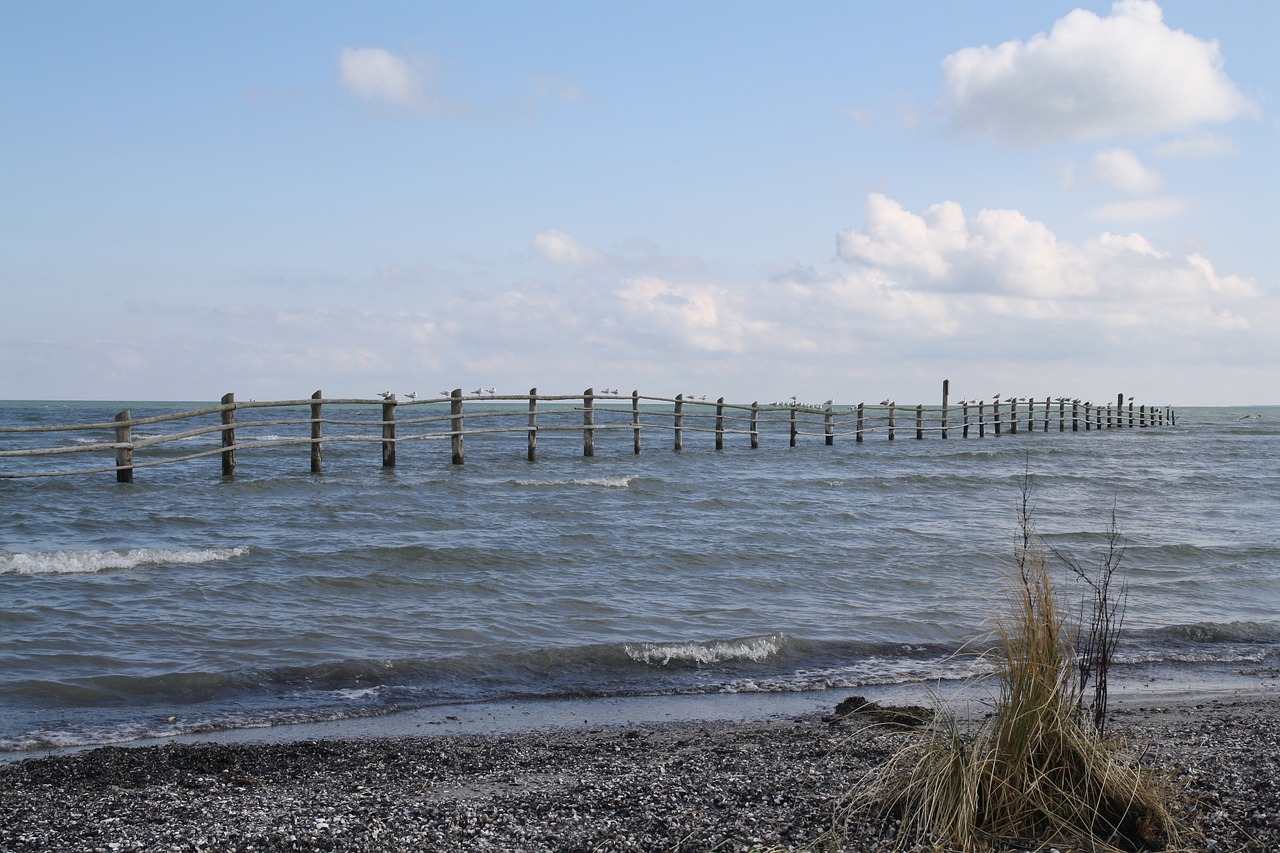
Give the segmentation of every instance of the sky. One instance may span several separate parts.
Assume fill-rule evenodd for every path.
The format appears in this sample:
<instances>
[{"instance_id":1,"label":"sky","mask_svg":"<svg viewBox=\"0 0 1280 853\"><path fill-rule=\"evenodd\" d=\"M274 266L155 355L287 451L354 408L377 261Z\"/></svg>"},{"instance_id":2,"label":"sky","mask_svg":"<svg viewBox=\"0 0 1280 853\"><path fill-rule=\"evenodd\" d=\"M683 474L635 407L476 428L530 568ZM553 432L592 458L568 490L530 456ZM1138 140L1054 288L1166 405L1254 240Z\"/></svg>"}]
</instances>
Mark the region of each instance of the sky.
<instances>
[{"instance_id":1,"label":"sky","mask_svg":"<svg viewBox=\"0 0 1280 853\"><path fill-rule=\"evenodd\" d=\"M0 47L0 399L194 400L372 396L494 387L499 394L574 394L590 388L767 402L783 399L936 403L948 378L952 400L1001 394L1109 399L1121 392L1157 406L1280 404L1280 119L1275 100L1280 80L1280 4L1270 0L1070 2L647 0L640 2L83 2L8 0Z\"/></svg>"}]
</instances>

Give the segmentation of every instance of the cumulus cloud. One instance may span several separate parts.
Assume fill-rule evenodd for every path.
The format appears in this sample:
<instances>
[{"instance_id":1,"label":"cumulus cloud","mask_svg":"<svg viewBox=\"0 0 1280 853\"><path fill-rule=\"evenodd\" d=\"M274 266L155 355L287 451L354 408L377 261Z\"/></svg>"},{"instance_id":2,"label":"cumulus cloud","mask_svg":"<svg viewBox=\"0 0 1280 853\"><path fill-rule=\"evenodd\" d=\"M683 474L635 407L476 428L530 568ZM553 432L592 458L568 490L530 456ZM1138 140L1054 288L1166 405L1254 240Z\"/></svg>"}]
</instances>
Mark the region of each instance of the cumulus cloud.
<instances>
[{"instance_id":1,"label":"cumulus cloud","mask_svg":"<svg viewBox=\"0 0 1280 853\"><path fill-rule=\"evenodd\" d=\"M424 81L420 69L407 60L382 48L344 48L339 55L339 74L342 85L360 98L405 107L421 107L425 101Z\"/></svg>"},{"instance_id":2,"label":"cumulus cloud","mask_svg":"<svg viewBox=\"0 0 1280 853\"><path fill-rule=\"evenodd\" d=\"M1081 303L1095 299L1240 299L1258 296L1256 284L1244 278L1219 276L1206 260L1197 255L1181 257L1157 250L1145 237L1137 233L1119 236L1106 233L1078 244L1062 241L1043 223L1031 220L1016 210L982 210L969 218L954 201L933 205L923 215L910 212L891 199L874 193L867 201L863 229L848 229L837 234L837 254L864 275L879 276L878 291L901 303L904 294L977 294L1037 301L1051 313L1072 302Z\"/></svg>"},{"instance_id":3,"label":"cumulus cloud","mask_svg":"<svg viewBox=\"0 0 1280 853\"><path fill-rule=\"evenodd\" d=\"M1160 6L1150 0L1118 0L1107 17L1078 8L1057 21L1049 34L987 46L965 48L943 59L945 104L955 125L963 130L1024 144L1101 139L1119 135L1172 133L1253 114L1256 110L1227 76L1218 43L1167 27Z\"/></svg>"}]
</instances>

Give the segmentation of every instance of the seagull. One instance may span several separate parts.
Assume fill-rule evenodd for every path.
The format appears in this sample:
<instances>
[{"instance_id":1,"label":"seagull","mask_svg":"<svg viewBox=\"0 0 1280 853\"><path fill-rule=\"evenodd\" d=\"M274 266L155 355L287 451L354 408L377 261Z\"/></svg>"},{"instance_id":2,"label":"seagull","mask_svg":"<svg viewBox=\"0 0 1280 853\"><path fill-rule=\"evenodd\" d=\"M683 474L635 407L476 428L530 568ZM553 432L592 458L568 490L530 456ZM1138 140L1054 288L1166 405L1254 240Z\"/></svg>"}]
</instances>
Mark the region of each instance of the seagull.
<instances>
[{"instance_id":1,"label":"seagull","mask_svg":"<svg viewBox=\"0 0 1280 853\"><path fill-rule=\"evenodd\" d=\"M450 392L448 391L443 390L438 392L440 396L445 397L451 396Z\"/></svg>"},{"instance_id":2,"label":"seagull","mask_svg":"<svg viewBox=\"0 0 1280 853\"><path fill-rule=\"evenodd\" d=\"M393 396L393 392L387 391L378 392L379 396L385 401Z\"/></svg>"},{"instance_id":3,"label":"seagull","mask_svg":"<svg viewBox=\"0 0 1280 853\"><path fill-rule=\"evenodd\" d=\"M828 399L823 403L823 407L829 407L833 405L834 401L833 399Z\"/></svg>"},{"instance_id":4,"label":"seagull","mask_svg":"<svg viewBox=\"0 0 1280 853\"><path fill-rule=\"evenodd\" d=\"M492 387L488 389L487 388L487 393L491 396L495 395L496 393L496 389Z\"/></svg>"},{"instance_id":5,"label":"seagull","mask_svg":"<svg viewBox=\"0 0 1280 853\"><path fill-rule=\"evenodd\" d=\"M406 395L407 399L411 400L415 400L417 395L416 396L416 392L408 392Z\"/></svg>"},{"instance_id":6,"label":"seagull","mask_svg":"<svg viewBox=\"0 0 1280 853\"><path fill-rule=\"evenodd\" d=\"M879 405L884 406L886 406L890 404L890 403L889 399L885 398L887 399L882 400Z\"/></svg>"},{"instance_id":7,"label":"seagull","mask_svg":"<svg viewBox=\"0 0 1280 853\"><path fill-rule=\"evenodd\" d=\"M474 395L479 395L483 393L483 389L481 388L476 388L478 389L474 389L471 393Z\"/></svg>"}]
</instances>

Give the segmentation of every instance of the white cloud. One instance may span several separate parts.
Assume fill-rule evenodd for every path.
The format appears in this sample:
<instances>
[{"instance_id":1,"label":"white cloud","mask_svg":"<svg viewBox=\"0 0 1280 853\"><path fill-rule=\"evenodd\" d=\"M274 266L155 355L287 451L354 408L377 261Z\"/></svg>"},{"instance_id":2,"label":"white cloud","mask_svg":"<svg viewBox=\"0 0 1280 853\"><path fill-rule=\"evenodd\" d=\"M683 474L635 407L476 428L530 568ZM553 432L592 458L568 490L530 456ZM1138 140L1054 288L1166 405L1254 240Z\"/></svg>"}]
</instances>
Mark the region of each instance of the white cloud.
<instances>
[{"instance_id":1,"label":"white cloud","mask_svg":"<svg viewBox=\"0 0 1280 853\"><path fill-rule=\"evenodd\" d=\"M1235 146L1231 139L1209 132L1203 132L1188 136L1170 140L1157 146L1155 151L1161 157L1197 160L1217 158L1236 153Z\"/></svg>"},{"instance_id":2,"label":"white cloud","mask_svg":"<svg viewBox=\"0 0 1280 853\"><path fill-rule=\"evenodd\" d=\"M998 45L965 48L943 59L945 101L956 127L983 135L1029 144L1174 132L1253 114L1256 110L1227 77L1218 44L1166 26L1161 8L1150 0L1118 0L1107 18L1079 8L1058 20L1050 33Z\"/></svg>"},{"instance_id":3,"label":"white cloud","mask_svg":"<svg viewBox=\"0 0 1280 853\"><path fill-rule=\"evenodd\" d=\"M695 350L718 352L741 352L749 338L769 332L770 322L750 319L734 306L729 291L714 285L672 283L651 275L623 281L615 294L624 304L631 330L666 338L672 338ZM756 304L751 308L760 313L769 312L768 306Z\"/></svg>"},{"instance_id":4,"label":"white cloud","mask_svg":"<svg viewBox=\"0 0 1280 853\"><path fill-rule=\"evenodd\" d=\"M1112 221L1139 222L1166 219L1181 215L1191 207L1186 199L1173 197L1136 199L1114 202L1099 206L1092 211L1094 218Z\"/></svg>"},{"instance_id":5,"label":"white cloud","mask_svg":"<svg viewBox=\"0 0 1280 853\"><path fill-rule=\"evenodd\" d=\"M1146 167L1131 150L1120 148L1110 148L1096 153L1093 158L1093 175L1104 184L1127 193L1138 195L1150 194L1160 188L1162 180L1158 173Z\"/></svg>"},{"instance_id":6,"label":"white cloud","mask_svg":"<svg viewBox=\"0 0 1280 853\"><path fill-rule=\"evenodd\" d=\"M357 96L367 100L383 102L398 106L416 108L425 105L425 93L423 76L419 68L405 59L381 48L344 48L339 55L339 74L342 85Z\"/></svg>"},{"instance_id":7,"label":"white cloud","mask_svg":"<svg viewBox=\"0 0 1280 853\"><path fill-rule=\"evenodd\" d=\"M585 246L576 238L564 232L554 229L549 229L536 235L531 242L531 247L538 255L555 264L572 265L584 265L597 264L606 260L606 256L598 251Z\"/></svg>"},{"instance_id":8,"label":"white cloud","mask_svg":"<svg viewBox=\"0 0 1280 853\"><path fill-rule=\"evenodd\" d=\"M871 303L889 301L901 306L907 294L980 294L1035 303L1042 316L1052 316L1068 303L1091 304L1091 300L1164 298L1190 300L1244 299L1259 296L1256 284L1246 278L1218 276L1206 259L1194 254L1181 257L1159 251L1140 233L1121 236L1104 233L1079 245L1062 241L1043 223L1031 220L1017 210L983 210L968 218L954 201L933 205L922 215L913 214L891 199L874 194L868 199L863 230L849 229L837 234L839 256L877 283L876 289L861 292ZM1134 202L1153 206L1168 205L1167 200L1154 199ZM931 317L941 316L936 306L930 306Z\"/></svg>"}]
</instances>

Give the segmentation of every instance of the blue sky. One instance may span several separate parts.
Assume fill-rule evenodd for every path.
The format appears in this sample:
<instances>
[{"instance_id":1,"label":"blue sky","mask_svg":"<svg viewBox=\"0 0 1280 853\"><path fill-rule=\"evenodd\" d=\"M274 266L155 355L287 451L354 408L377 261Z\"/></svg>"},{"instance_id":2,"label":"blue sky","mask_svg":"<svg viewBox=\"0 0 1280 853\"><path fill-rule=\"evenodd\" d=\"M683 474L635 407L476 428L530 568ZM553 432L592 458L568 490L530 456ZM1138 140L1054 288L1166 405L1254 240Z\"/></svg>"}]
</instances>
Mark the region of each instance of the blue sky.
<instances>
[{"instance_id":1,"label":"blue sky","mask_svg":"<svg viewBox=\"0 0 1280 853\"><path fill-rule=\"evenodd\" d=\"M1005 394L1106 398L1121 391L1158 405L1280 403L1280 262L1275 251L1280 128L1275 102L1280 4L1176 2L643 2L114 3L9 2L0 34L0 399L268 399L494 387L501 393L575 393L589 386L749 400L936 401L944 377L957 397Z\"/></svg>"}]
</instances>

